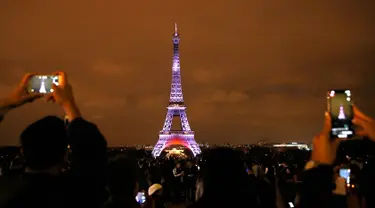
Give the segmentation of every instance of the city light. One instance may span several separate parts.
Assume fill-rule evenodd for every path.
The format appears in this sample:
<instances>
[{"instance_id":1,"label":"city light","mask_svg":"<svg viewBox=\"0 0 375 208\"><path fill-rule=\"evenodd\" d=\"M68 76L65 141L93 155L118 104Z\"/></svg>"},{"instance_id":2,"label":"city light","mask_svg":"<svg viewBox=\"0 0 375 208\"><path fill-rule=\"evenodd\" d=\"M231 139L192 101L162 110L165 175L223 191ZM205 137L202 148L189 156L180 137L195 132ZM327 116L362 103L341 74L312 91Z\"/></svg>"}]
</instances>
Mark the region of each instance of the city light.
<instances>
[{"instance_id":1,"label":"city light","mask_svg":"<svg viewBox=\"0 0 375 208\"><path fill-rule=\"evenodd\" d=\"M272 146L275 147L292 147L300 149L308 150L308 151L312 149L308 146L310 145L304 144L299 144L295 142L288 144L276 144Z\"/></svg>"}]
</instances>

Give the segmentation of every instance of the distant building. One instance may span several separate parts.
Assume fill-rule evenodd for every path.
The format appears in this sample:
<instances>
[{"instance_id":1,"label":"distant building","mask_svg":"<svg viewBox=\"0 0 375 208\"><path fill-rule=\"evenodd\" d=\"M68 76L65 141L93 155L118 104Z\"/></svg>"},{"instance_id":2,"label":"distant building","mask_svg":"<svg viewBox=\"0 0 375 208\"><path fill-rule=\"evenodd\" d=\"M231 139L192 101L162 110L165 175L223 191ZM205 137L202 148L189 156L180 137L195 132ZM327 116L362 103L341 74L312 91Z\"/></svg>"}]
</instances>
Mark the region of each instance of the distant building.
<instances>
[{"instance_id":1,"label":"distant building","mask_svg":"<svg viewBox=\"0 0 375 208\"><path fill-rule=\"evenodd\" d=\"M306 143L291 142L291 143L275 144L272 145L272 147L281 148L279 147L284 148L296 148L298 149L310 151L312 149L311 145L305 144Z\"/></svg>"}]
</instances>

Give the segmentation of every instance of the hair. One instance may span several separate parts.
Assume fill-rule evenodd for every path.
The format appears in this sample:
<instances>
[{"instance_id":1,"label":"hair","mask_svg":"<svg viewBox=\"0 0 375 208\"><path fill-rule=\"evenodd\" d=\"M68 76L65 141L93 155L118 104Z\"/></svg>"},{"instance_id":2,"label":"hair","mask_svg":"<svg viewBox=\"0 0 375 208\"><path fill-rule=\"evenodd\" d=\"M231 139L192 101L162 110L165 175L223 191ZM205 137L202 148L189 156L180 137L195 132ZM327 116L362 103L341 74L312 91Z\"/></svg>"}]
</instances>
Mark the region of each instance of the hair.
<instances>
[{"instance_id":1,"label":"hair","mask_svg":"<svg viewBox=\"0 0 375 208\"><path fill-rule=\"evenodd\" d=\"M160 197L161 192L162 194L162 189L159 189L155 191L151 196L152 198L156 198Z\"/></svg>"},{"instance_id":2,"label":"hair","mask_svg":"<svg viewBox=\"0 0 375 208\"><path fill-rule=\"evenodd\" d=\"M31 124L22 132L20 136L20 140L22 151L25 161L27 167L36 170L44 170L59 164L63 162L67 150L68 142L66 129L65 124L63 120L55 116L47 116Z\"/></svg>"},{"instance_id":3,"label":"hair","mask_svg":"<svg viewBox=\"0 0 375 208\"><path fill-rule=\"evenodd\" d=\"M135 190L138 178L138 171L137 164L136 160L125 155L121 155L109 161L108 176L108 189L112 196L120 195L121 196L128 196L133 195Z\"/></svg>"},{"instance_id":4,"label":"hair","mask_svg":"<svg viewBox=\"0 0 375 208\"><path fill-rule=\"evenodd\" d=\"M246 195L247 189L247 175L245 170L243 166L243 162L240 157L236 152L231 149L227 148L218 148L211 151L207 157L207 162L205 166L203 171L204 195L214 195L218 197L227 195L233 195L234 193L238 193Z\"/></svg>"}]
</instances>

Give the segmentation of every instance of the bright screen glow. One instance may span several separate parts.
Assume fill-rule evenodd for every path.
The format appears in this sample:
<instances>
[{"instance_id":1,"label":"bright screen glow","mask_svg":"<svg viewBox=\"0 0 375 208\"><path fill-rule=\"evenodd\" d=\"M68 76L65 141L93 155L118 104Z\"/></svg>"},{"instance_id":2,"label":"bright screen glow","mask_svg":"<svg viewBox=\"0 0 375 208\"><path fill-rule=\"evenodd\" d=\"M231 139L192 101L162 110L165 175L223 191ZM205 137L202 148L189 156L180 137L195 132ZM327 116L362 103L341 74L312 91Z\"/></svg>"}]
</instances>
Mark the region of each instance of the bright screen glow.
<instances>
[{"instance_id":1,"label":"bright screen glow","mask_svg":"<svg viewBox=\"0 0 375 208\"><path fill-rule=\"evenodd\" d=\"M351 121L353 118L352 103L351 98L351 94L350 90L346 90L344 91L332 91L329 93L330 109L329 109L332 119L332 135L339 138L347 138L353 135L353 133Z\"/></svg>"},{"instance_id":2,"label":"bright screen glow","mask_svg":"<svg viewBox=\"0 0 375 208\"><path fill-rule=\"evenodd\" d=\"M145 203L146 201L145 193L143 192L138 192L137 196L136 197L136 201L141 204Z\"/></svg>"},{"instance_id":3,"label":"bright screen glow","mask_svg":"<svg viewBox=\"0 0 375 208\"><path fill-rule=\"evenodd\" d=\"M339 171L340 177L346 178L345 179L347 184L350 184L350 171L351 173L350 169L340 169L340 173Z\"/></svg>"},{"instance_id":4,"label":"bright screen glow","mask_svg":"<svg viewBox=\"0 0 375 208\"><path fill-rule=\"evenodd\" d=\"M29 81L28 86L28 91L31 93L41 93L46 94L44 93L49 93L53 92L52 86L54 84L58 86L59 85L58 76L52 75L35 75L37 76L33 76Z\"/></svg>"}]
</instances>

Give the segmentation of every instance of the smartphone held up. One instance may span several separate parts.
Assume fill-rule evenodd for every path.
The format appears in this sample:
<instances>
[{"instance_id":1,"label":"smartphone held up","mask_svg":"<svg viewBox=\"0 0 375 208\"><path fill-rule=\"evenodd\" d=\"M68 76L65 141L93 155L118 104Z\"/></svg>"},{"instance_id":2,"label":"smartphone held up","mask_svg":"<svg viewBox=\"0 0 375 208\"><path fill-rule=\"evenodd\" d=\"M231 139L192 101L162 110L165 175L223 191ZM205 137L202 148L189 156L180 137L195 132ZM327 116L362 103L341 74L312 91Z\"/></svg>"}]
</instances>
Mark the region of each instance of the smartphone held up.
<instances>
[{"instance_id":1,"label":"smartphone held up","mask_svg":"<svg viewBox=\"0 0 375 208\"><path fill-rule=\"evenodd\" d=\"M45 94L52 93L53 91L53 85L59 85L59 76L57 75L33 75L29 80L27 89L29 93L38 93Z\"/></svg>"},{"instance_id":2,"label":"smartphone held up","mask_svg":"<svg viewBox=\"0 0 375 208\"><path fill-rule=\"evenodd\" d=\"M354 118L352 98L351 97L351 90L330 90L327 94L327 108L329 113L330 113L332 125L330 134L331 138L349 139L354 137L355 132L353 127L352 120Z\"/></svg>"},{"instance_id":3,"label":"smartphone held up","mask_svg":"<svg viewBox=\"0 0 375 208\"><path fill-rule=\"evenodd\" d=\"M136 197L136 201L140 204L144 204L146 201L146 197L144 192L138 192Z\"/></svg>"},{"instance_id":4,"label":"smartphone held up","mask_svg":"<svg viewBox=\"0 0 375 208\"><path fill-rule=\"evenodd\" d=\"M351 174L351 169L347 168L341 168L339 171L340 177L345 178L346 182L346 184L350 186L351 182L350 180Z\"/></svg>"}]
</instances>

